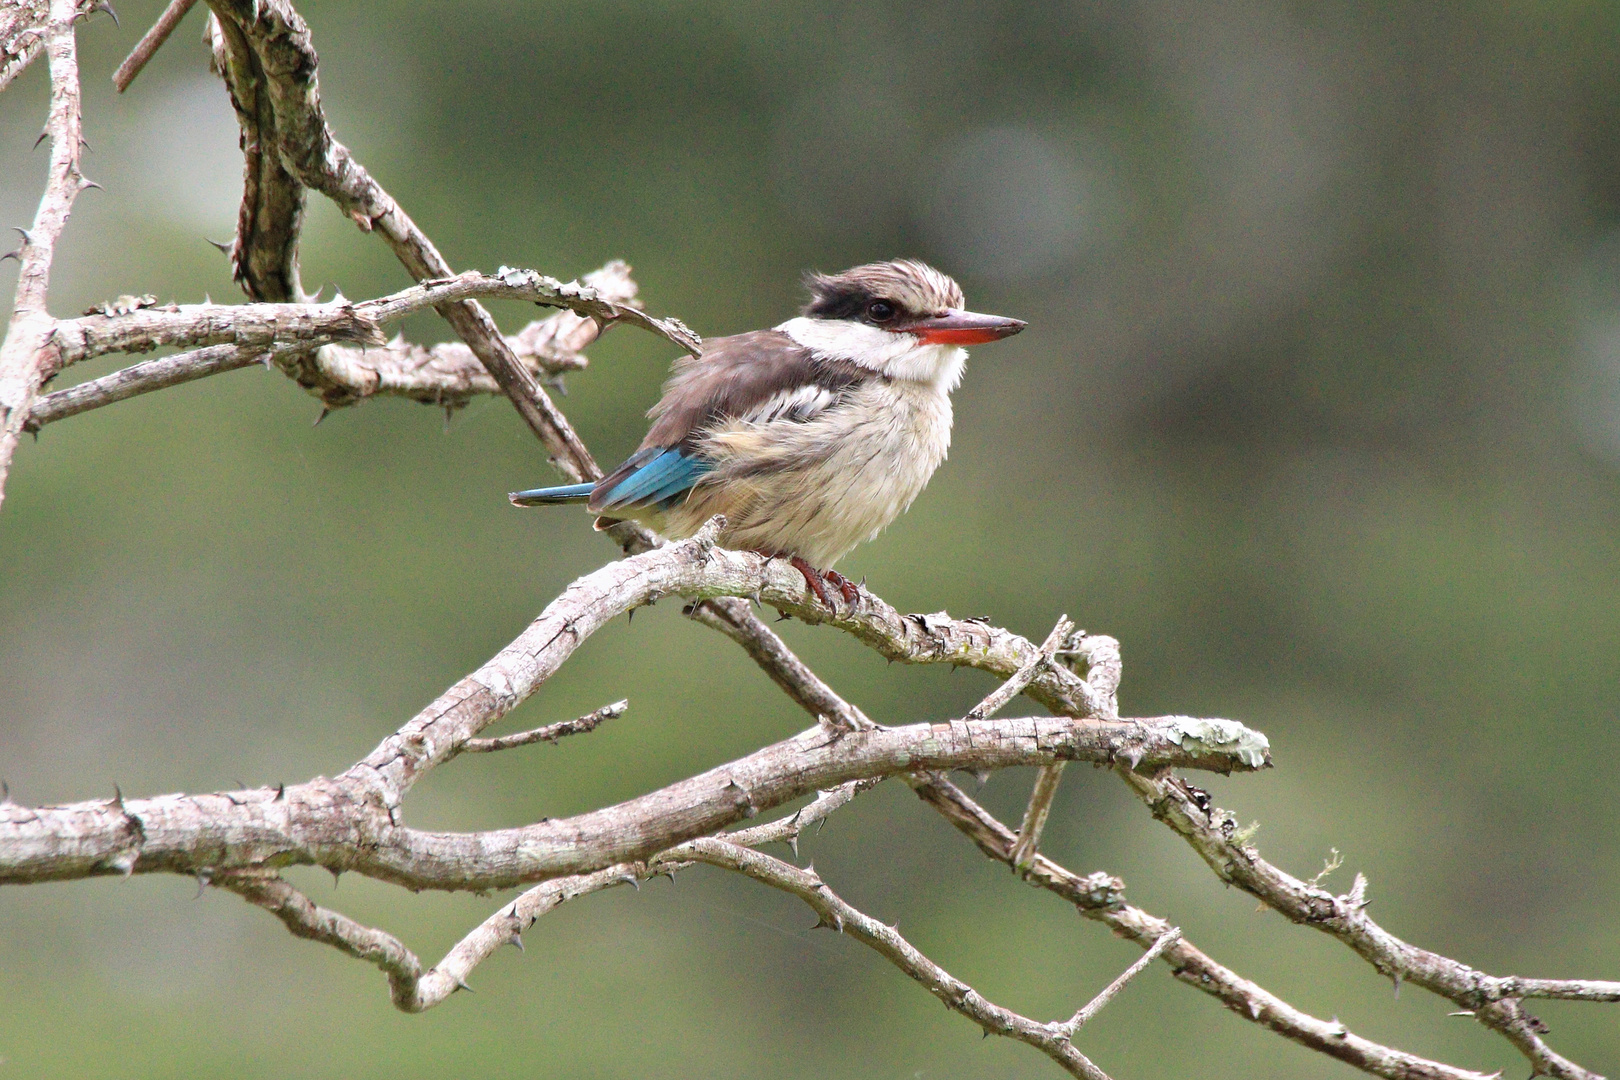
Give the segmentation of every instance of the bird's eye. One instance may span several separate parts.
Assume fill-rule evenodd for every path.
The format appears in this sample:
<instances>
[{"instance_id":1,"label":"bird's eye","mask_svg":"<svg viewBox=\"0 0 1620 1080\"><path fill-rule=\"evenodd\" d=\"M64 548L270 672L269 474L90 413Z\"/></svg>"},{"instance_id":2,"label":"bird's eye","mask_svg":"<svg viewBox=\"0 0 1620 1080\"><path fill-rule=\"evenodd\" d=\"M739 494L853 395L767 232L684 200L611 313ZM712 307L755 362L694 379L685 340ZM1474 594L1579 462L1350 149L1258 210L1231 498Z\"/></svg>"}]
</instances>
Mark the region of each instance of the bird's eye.
<instances>
[{"instance_id":1,"label":"bird's eye","mask_svg":"<svg viewBox=\"0 0 1620 1080\"><path fill-rule=\"evenodd\" d=\"M884 300L878 300L870 303L867 308L867 315L874 322L885 322L891 320L896 314L896 307L891 303Z\"/></svg>"}]
</instances>

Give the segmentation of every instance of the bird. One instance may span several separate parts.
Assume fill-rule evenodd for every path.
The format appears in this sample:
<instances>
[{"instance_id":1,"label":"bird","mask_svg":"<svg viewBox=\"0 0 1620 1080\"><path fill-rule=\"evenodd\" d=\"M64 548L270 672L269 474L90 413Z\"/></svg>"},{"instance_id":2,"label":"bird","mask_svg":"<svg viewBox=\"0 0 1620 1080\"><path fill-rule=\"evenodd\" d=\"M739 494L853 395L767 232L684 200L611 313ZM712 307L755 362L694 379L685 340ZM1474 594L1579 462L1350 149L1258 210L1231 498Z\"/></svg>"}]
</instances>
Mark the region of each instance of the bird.
<instances>
[{"instance_id":1,"label":"bird","mask_svg":"<svg viewBox=\"0 0 1620 1080\"><path fill-rule=\"evenodd\" d=\"M583 502L601 529L621 520L635 520L674 540L692 537L716 514L724 514L720 546L788 560L818 599L836 614L829 584L852 606L860 589L831 568L855 546L876 536L911 505L948 453L953 417L950 396L963 378L968 346L1010 337L1026 327L1022 320L968 311L957 281L920 261L902 259L860 265L836 274L807 273L810 300L800 315L772 328L707 340L699 354L676 360L660 400L649 412L650 429L636 452L600 480L509 493L517 507Z\"/></svg>"}]
</instances>

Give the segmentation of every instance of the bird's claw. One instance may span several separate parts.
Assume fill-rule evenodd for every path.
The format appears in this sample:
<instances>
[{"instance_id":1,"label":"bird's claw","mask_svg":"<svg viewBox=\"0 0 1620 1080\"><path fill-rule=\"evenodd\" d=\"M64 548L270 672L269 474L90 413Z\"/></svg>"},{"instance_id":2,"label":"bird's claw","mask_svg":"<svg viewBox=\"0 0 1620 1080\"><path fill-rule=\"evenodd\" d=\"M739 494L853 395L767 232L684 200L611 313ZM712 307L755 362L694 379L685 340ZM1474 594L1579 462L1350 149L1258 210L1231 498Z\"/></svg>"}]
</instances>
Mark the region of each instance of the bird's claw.
<instances>
[{"instance_id":1,"label":"bird's claw","mask_svg":"<svg viewBox=\"0 0 1620 1080\"><path fill-rule=\"evenodd\" d=\"M830 584L837 588L845 600L853 607L860 597L860 587L841 574L835 571L829 570L824 572L823 577Z\"/></svg>"},{"instance_id":2,"label":"bird's claw","mask_svg":"<svg viewBox=\"0 0 1620 1080\"><path fill-rule=\"evenodd\" d=\"M827 589L827 584L822 572L811 566L806 560L799 556L791 556L790 564L801 573L809 589L833 614L837 614L838 608Z\"/></svg>"}]
</instances>

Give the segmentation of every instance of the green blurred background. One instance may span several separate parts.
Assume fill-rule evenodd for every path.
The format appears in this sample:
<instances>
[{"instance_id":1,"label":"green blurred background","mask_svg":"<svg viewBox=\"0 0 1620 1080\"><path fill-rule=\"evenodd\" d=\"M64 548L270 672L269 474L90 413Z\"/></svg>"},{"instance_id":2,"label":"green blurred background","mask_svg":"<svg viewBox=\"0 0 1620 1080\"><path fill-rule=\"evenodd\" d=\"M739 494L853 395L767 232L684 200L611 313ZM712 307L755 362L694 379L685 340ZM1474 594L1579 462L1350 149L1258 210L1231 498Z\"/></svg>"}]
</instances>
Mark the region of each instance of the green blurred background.
<instances>
[{"instance_id":1,"label":"green blurred background","mask_svg":"<svg viewBox=\"0 0 1620 1080\"><path fill-rule=\"evenodd\" d=\"M802 270L912 254L958 275L974 307L1029 319L1026 334L976 354L960 394L953 456L911 513L841 566L902 609L977 614L1037 637L1062 613L1124 641L1126 713L1230 715L1269 733L1277 769L1211 784L1219 803L1261 823L1260 850L1305 877L1337 846L1391 931L1495 973L1620 978L1616 674L1620 652L1620 6L1612 4L694 3L306 3L335 130L461 269L520 265L569 278L619 256L633 263L648 306L714 336L773 324L795 312ZM0 771L25 804L271 783L337 772L518 632L564 584L616 554L579 513L511 510L503 493L556 475L506 402L485 399L456 415L380 400L329 417L283 376L248 369L53 425L20 450L0 525ZM1035 1051L980 1034L860 945L820 931L798 902L715 871L569 904L475 973L474 988L420 1018L394 1012L376 971L305 942L233 897L160 876L0 891L0 1077L1053 1077ZM414 825L475 830L571 813L641 793L798 731L806 721L731 644L665 605L602 631L501 730L551 722L628 695L630 714L567 744L460 761L432 775L407 804ZM209 239L230 239L241 185L236 127L191 17L125 97L108 76L162 5L122 0L122 29L99 16L80 33L91 192L80 198L52 282L57 315L130 291L186 302L240 297ZM829 882L995 1000L1041 1019L1068 1015L1136 952L995 868L899 786L866 795L804 846ZM1067 777L1045 849L1073 869L1121 874L1131 897L1242 974L1369 1037L1484 1070L1528 1068L1509 1048L1419 989L1400 994L1342 947L1229 891L1106 772ZM1083 1034L1080 1046L1117 1077L1314 1078L1351 1073L1234 1017L1159 969L1134 985ZM957 715L994 684L981 673L893 667L831 630L785 624L787 639L871 715L891 724ZM633 449L673 352L623 328L596 346L563 405L604 464ZM396 932L430 962L497 903L294 873L315 898ZM304 284L372 297L407 282L389 253L316 197L303 245ZM44 176L42 63L0 98L0 223L28 222ZM1609 1006L1545 1004L1554 1045L1593 1069L1620 1071L1620 1016ZM993 777L982 797L1015 820L1031 773ZM405 327L419 341L446 335L426 316ZM495 310L514 331L534 309Z\"/></svg>"}]
</instances>

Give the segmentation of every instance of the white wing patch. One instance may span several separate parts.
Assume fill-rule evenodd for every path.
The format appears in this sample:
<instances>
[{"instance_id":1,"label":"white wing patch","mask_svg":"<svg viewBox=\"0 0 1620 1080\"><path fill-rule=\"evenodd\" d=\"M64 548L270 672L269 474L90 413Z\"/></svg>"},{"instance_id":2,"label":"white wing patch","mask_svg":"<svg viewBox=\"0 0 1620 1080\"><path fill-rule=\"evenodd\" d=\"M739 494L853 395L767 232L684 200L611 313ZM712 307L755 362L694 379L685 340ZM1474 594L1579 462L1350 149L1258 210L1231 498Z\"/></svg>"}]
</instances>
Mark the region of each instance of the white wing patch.
<instances>
[{"instance_id":1,"label":"white wing patch","mask_svg":"<svg viewBox=\"0 0 1620 1080\"><path fill-rule=\"evenodd\" d=\"M763 424L779 421L798 423L808 422L838 402L839 394L825 387L812 383L780 392L765 401L740 418L750 423Z\"/></svg>"}]
</instances>

